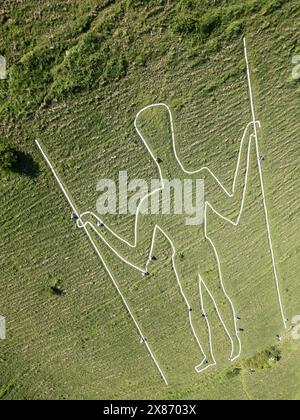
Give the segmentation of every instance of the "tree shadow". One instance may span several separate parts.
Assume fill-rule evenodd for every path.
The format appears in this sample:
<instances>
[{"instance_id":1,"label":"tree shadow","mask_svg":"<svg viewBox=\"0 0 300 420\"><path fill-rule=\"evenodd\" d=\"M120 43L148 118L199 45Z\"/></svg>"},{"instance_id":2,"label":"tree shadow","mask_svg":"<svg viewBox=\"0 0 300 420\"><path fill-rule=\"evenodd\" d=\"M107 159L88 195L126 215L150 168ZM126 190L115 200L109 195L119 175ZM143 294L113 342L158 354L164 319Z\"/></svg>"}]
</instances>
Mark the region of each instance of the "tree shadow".
<instances>
[{"instance_id":1,"label":"tree shadow","mask_svg":"<svg viewBox=\"0 0 300 420\"><path fill-rule=\"evenodd\" d=\"M30 154L20 151L14 150L15 161L12 166L12 171L19 174L20 175L32 178L37 178L40 173L39 163L38 165L37 161L36 163Z\"/></svg>"}]
</instances>

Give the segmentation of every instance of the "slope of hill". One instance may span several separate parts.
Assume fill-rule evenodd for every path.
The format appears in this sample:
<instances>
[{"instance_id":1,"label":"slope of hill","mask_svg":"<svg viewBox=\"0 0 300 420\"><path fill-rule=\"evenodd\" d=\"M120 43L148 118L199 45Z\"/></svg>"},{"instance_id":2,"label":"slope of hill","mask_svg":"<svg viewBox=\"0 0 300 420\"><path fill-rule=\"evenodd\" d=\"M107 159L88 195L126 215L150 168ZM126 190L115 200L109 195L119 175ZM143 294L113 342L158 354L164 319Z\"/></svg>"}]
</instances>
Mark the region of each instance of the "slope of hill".
<instances>
[{"instance_id":1,"label":"slope of hill","mask_svg":"<svg viewBox=\"0 0 300 420\"><path fill-rule=\"evenodd\" d=\"M8 78L0 81L0 139L22 152L18 172L1 174L1 246L0 313L7 318L7 339L0 342L0 397L4 399L134 398L259 399L300 399L299 342L283 329L269 251L257 163L252 152L249 184L245 210L239 227L234 228L209 214L209 231L220 252L226 285L241 319L243 347L242 358L231 367L228 363L229 346L216 315L210 306L218 366L202 375L196 374L193 366L200 362L198 350L188 327L186 312L171 265L171 247L162 235L154 246L160 261L152 263L149 281L117 259L102 243L99 247L170 380L169 388L162 382L102 264L84 235L70 220L70 209L35 145L35 139L39 139L80 210L95 210L97 181L102 178L116 178L119 170L128 170L128 179L157 177L157 169L145 151L133 127L135 113L150 103L165 102L172 109L180 158L191 171L207 164L230 189L243 129L251 119L251 113L242 40L247 37L257 115L261 123L260 139L270 220L285 312L289 322L300 313L299 255L300 239L298 166L300 150L297 135L300 129L299 83L292 78L293 60L299 53L299 0L251 0L240 3L229 0L120 0L24 1L6 0L0 6L0 54L7 58ZM107 216L107 222L123 237L132 241L134 232L134 216ZM256 368L251 376L249 370L267 349L275 345L280 353L280 361L265 369ZM215 260L209 255L195 256L185 262L187 268L203 259L206 280L213 283ZM219 188L209 185L218 205L234 216L236 207L223 204ZM182 260L193 245L191 237L181 231ZM152 138L162 155L167 155L169 144ZM156 128L167 130L162 119L155 115ZM153 120L144 120L145 130L151 135ZM63 290L62 296L53 295L53 286ZM276 339L277 333L285 338L279 345Z\"/></svg>"}]
</instances>

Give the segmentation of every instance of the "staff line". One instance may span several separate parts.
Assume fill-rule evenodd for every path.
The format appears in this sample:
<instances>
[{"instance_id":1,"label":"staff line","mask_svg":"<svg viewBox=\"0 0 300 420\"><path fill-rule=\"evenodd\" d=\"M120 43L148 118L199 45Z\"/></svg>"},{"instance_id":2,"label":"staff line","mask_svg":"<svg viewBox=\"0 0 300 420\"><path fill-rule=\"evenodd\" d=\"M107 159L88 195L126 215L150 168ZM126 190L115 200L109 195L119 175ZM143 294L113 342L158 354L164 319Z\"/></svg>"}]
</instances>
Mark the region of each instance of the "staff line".
<instances>
[{"instance_id":1,"label":"staff line","mask_svg":"<svg viewBox=\"0 0 300 420\"><path fill-rule=\"evenodd\" d=\"M284 311L280 289L279 279L278 275L275 255L274 251L269 218L266 195L265 190L263 173L261 164L259 168L260 181L263 199L263 203L265 215L265 219L267 228L268 238L272 261L272 266L274 274L276 286L281 314L285 329L288 329L287 320ZM247 42L245 37L244 39L244 48L245 58L247 69L247 75L249 91L250 100L252 116L254 121L256 120L256 116L254 102L250 68L247 49ZM260 158L258 135L257 130L255 125L254 127L254 132L256 144L256 151L258 162Z\"/></svg>"}]
</instances>

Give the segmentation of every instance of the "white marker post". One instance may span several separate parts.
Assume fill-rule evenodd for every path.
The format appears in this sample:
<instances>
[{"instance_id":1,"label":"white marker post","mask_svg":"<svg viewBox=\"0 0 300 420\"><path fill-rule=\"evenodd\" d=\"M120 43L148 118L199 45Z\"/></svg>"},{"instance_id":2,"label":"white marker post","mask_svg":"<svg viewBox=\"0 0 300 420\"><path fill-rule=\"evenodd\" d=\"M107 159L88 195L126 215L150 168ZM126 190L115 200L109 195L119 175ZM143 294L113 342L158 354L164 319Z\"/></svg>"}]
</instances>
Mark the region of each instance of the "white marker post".
<instances>
[{"instance_id":1,"label":"white marker post","mask_svg":"<svg viewBox=\"0 0 300 420\"><path fill-rule=\"evenodd\" d=\"M1 55L0 56L0 80L4 80L7 79L7 65L6 58Z\"/></svg>"},{"instance_id":2,"label":"white marker post","mask_svg":"<svg viewBox=\"0 0 300 420\"><path fill-rule=\"evenodd\" d=\"M1 316L0 317L0 340L5 340L6 338L6 321L5 317Z\"/></svg>"}]
</instances>

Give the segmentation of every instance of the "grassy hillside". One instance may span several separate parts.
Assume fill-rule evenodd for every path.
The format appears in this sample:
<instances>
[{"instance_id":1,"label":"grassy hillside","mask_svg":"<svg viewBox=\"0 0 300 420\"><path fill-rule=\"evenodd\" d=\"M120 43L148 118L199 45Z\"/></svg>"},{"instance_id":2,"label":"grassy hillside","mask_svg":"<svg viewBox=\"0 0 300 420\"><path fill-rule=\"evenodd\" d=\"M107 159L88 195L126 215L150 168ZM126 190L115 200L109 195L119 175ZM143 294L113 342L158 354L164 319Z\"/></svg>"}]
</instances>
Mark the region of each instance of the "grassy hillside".
<instances>
[{"instance_id":1,"label":"grassy hillside","mask_svg":"<svg viewBox=\"0 0 300 420\"><path fill-rule=\"evenodd\" d=\"M186 313L171 266L171 248L162 235L157 242L155 251L160 260L151 266L151 278L147 281L116 258L99 242L99 247L143 329L170 381L168 389L164 386L105 270L84 234L70 220L69 207L33 143L39 139L81 211L94 210L98 196L96 185L99 179L116 177L120 169L129 171L129 179L157 177L156 169L133 128L133 121L140 108L155 102L165 102L172 108L179 152L184 165L192 170L207 164L230 188L243 129L251 118L242 42L243 36L247 35L258 120L263 124L260 136L267 196L284 306L289 320L300 312L299 256L300 240L298 167L300 151L297 135L300 129L299 84L292 79L292 57L299 54L299 2L295 0L251 0L239 3L229 0L124 0L20 1L8 0L0 4L0 54L7 58L9 78L0 82L0 139L23 153L18 172L1 174L1 241L0 312L8 321L7 339L0 342L0 397L4 399L161 398L233 399L276 398L300 399L299 343L283 332L266 233L257 165L253 154L245 213L238 228L227 225L209 214L210 233L220 252L226 285L242 320L243 353L241 361L230 367L225 359L229 349L213 309L208 307L213 320L218 367L199 377L193 367L201 360L189 328ZM272 367L248 374L250 361L275 344L281 351L281 360ZM203 275L216 294L215 263L211 255L203 254L184 261L189 271L203 260ZM151 134L154 120L159 129L167 130L164 120L157 115L144 121L145 130L162 156L168 153L170 144ZM129 240L133 238L134 218L130 216L106 217L117 233ZM209 184L214 200L233 217L236 213L236 203L224 206L219 189ZM182 230L180 234L183 257L191 252L195 239ZM60 284L63 296L52 295L51 287ZM276 342L276 334L286 335L282 344ZM25 170L34 163L35 171Z\"/></svg>"}]
</instances>

